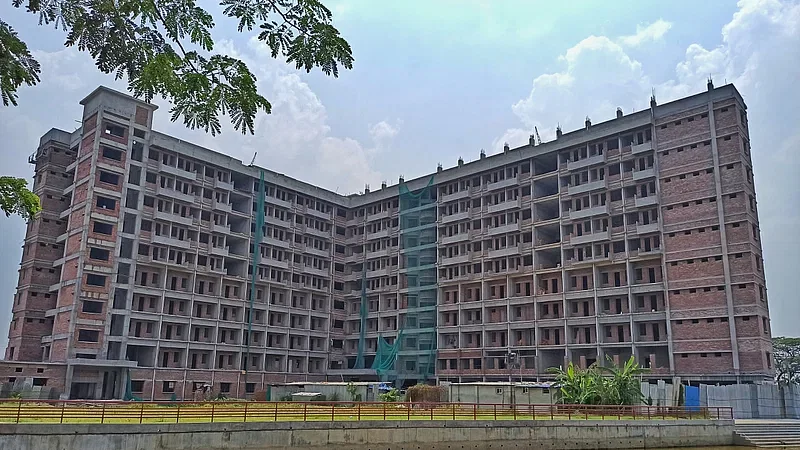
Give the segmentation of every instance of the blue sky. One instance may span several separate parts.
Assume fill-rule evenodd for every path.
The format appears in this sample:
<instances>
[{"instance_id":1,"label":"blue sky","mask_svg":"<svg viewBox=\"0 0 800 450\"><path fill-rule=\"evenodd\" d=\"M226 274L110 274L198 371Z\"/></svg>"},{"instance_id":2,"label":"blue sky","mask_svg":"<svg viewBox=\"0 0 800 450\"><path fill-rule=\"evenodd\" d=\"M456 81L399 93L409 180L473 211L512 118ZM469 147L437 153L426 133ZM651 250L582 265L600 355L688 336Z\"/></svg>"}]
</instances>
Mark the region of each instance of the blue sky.
<instances>
[{"instance_id":1,"label":"blue sky","mask_svg":"<svg viewBox=\"0 0 800 450\"><path fill-rule=\"evenodd\" d=\"M389 2L342 0L325 2L334 12L334 22L353 47L355 67L335 80L320 73L303 74L274 59L251 35L238 34L231 20L218 19L214 34L217 51L241 56L258 76L260 89L273 103L273 115L258 118L256 135L244 137L228 129L216 138L169 122L167 102L156 100L162 107L156 115L155 128L247 161L258 151L257 164L348 194L399 176L416 177L435 170L437 163L452 167L460 156L468 161L477 158L482 147L490 154L501 149L504 142L520 146L536 125L545 141L552 139L558 122L566 131L580 127L588 114L595 123L612 117L617 106L627 112L646 108L653 88L660 103L704 90L708 75L718 84L735 82L748 105L773 331L774 335L800 335L800 299L792 282L800 247L800 183L800 162L795 153L800 146L800 88L800 6L796 0L699 1L576 1L562 2L445 0ZM42 84L20 90L20 107L0 109L0 129L4 174L32 177L25 158L36 149L39 136L52 127L73 130L82 112L77 102L99 84L125 89L125 83L98 73L89 57L62 47L63 33L38 27L36 18L6 4L0 5L0 16L15 27L43 65ZM0 325L0 339L4 341L25 227L20 219L0 219ZM203 5L216 14L220 9L211 3Z\"/></svg>"}]
</instances>

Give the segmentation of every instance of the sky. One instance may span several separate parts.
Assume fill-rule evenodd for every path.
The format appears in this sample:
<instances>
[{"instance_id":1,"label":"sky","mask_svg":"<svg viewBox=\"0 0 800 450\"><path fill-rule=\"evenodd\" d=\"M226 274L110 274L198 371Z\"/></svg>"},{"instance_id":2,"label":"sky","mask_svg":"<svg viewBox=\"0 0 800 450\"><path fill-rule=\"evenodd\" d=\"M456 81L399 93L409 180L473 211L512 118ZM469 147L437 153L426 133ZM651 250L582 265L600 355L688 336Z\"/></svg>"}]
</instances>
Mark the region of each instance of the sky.
<instances>
[{"instance_id":1,"label":"sky","mask_svg":"<svg viewBox=\"0 0 800 450\"><path fill-rule=\"evenodd\" d=\"M353 48L354 68L333 79L317 71L305 74L273 58L253 34L239 33L215 3L200 3L216 16L215 51L243 58L258 78L259 91L273 103L272 115L259 115L254 136L244 136L227 127L217 138L170 121L168 103L159 98L153 128L247 161L257 152L256 164L344 194L362 191L365 186L418 177L434 171L438 162L449 168L462 156L466 161L477 159L481 150L496 154L507 141L512 147L525 144L535 125L545 141L553 140L558 123L566 131L581 128L587 115L596 123L613 118L617 107L629 112L647 108L653 91L659 104L705 90L709 76L717 86L734 82L747 104L773 335L800 335L800 297L794 283L800 251L800 158L791 152L800 150L800 4L797 0L754 0L699 2L695 0L661 2L636 0L547 2L533 1L408 0L401 2L378 2L367 0L325 0L334 15L334 23ZM97 71L90 57L64 45L62 31L38 25L37 17L2 3L0 17L16 28L42 66L41 84L20 89L19 107L0 107L2 174L33 178L26 158L37 148L39 137L52 127L72 131L78 127L82 110L78 102L100 84L125 91L126 83ZM0 346L5 344L25 228L21 218L0 218Z\"/></svg>"}]
</instances>

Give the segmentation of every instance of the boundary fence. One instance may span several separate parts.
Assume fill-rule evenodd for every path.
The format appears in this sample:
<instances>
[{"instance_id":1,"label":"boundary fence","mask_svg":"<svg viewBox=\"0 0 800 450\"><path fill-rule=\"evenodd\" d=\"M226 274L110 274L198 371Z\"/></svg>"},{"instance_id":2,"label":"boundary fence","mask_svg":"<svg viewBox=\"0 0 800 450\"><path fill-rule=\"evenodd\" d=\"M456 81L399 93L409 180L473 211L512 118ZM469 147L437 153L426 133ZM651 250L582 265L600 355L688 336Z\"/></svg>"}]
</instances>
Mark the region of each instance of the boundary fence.
<instances>
[{"instance_id":1,"label":"boundary fence","mask_svg":"<svg viewBox=\"0 0 800 450\"><path fill-rule=\"evenodd\" d=\"M230 401L204 402L144 402L57 400L13 400L0 403L0 423L95 423L102 424L139 423L285 422L336 421L437 420L671 420L678 419L733 420L733 410L729 407L699 407L611 406L577 405L519 405L457 403L359 402L242 402Z\"/></svg>"}]
</instances>

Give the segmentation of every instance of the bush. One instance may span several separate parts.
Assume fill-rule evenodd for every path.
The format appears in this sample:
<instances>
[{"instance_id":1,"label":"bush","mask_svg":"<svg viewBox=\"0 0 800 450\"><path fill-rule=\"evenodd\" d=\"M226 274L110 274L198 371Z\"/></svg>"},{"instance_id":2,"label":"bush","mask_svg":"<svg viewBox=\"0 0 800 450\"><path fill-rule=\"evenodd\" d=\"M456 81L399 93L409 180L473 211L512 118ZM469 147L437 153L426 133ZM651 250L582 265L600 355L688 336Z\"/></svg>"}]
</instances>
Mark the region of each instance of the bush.
<instances>
[{"instance_id":1,"label":"bush","mask_svg":"<svg viewBox=\"0 0 800 450\"><path fill-rule=\"evenodd\" d=\"M400 399L400 394L398 390L394 388L392 388L392 389L386 392L379 395L380 400L383 402L398 402Z\"/></svg>"},{"instance_id":2,"label":"bush","mask_svg":"<svg viewBox=\"0 0 800 450\"><path fill-rule=\"evenodd\" d=\"M570 362L566 369L552 368L550 372L556 374L556 382L559 386L559 403L566 404L599 405L639 405L644 401L638 376L647 370L637 365L633 356L620 367L614 365L611 358L606 357L611 364L610 368L593 364L587 369L581 369Z\"/></svg>"},{"instance_id":3,"label":"bush","mask_svg":"<svg viewBox=\"0 0 800 450\"><path fill-rule=\"evenodd\" d=\"M406 396L406 401L411 402L434 403L442 402L446 397L446 391L444 387L440 386L433 386L422 384L418 384L407 389Z\"/></svg>"}]
</instances>

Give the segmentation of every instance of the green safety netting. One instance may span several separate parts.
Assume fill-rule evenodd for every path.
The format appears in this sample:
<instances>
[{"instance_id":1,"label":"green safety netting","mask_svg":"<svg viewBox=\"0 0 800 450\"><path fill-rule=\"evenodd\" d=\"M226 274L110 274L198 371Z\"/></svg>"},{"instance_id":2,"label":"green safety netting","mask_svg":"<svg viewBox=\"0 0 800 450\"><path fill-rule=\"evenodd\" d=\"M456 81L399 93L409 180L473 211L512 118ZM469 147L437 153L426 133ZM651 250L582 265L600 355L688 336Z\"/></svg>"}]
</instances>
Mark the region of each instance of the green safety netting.
<instances>
[{"instance_id":1,"label":"green safety netting","mask_svg":"<svg viewBox=\"0 0 800 450\"><path fill-rule=\"evenodd\" d=\"M126 369L126 389L123 398L126 401L142 401L142 399L133 395L132 390L132 382L130 373L130 369Z\"/></svg>"},{"instance_id":2,"label":"green safety netting","mask_svg":"<svg viewBox=\"0 0 800 450\"><path fill-rule=\"evenodd\" d=\"M371 368L375 370L378 376L385 380L388 374L388 372L392 370L396 361L403 335L403 331L401 328L393 344L389 344L387 340L381 336L378 337L378 343L377 352Z\"/></svg>"},{"instance_id":3,"label":"green safety netting","mask_svg":"<svg viewBox=\"0 0 800 450\"><path fill-rule=\"evenodd\" d=\"M364 369L365 365L364 357L365 345L365 336L367 324L368 307L366 295L366 264L362 262L361 296L360 309L360 319L359 338L357 352L357 357L354 366L355 369Z\"/></svg>"},{"instance_id":4,"label":"green safety netting","mask_svg":"<svg viewBox=\"0 0 800 450\"><path fill-rule=\"evenodd\" d=\"M401 384L406 380L424 381L434 376L436 353L436 309L438 288L436 263L437 259L436 195L433 175L425 187L412 192L404 182L399 185L400 199L400 208L401 256L405 273L405 300L406 314L393 349L396 353L395 361L396 383Z\"/></svg>"}]
</instances>

